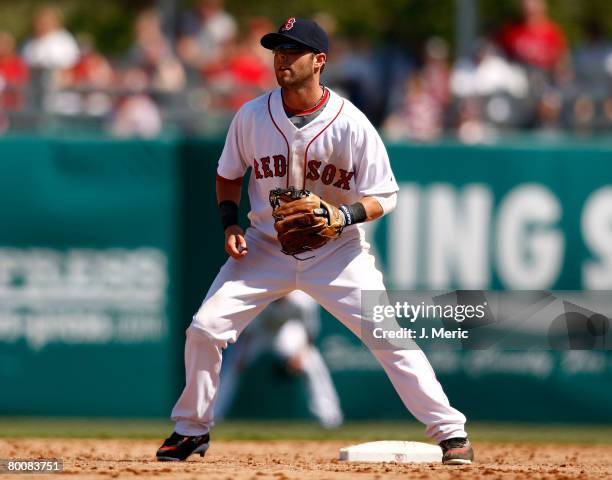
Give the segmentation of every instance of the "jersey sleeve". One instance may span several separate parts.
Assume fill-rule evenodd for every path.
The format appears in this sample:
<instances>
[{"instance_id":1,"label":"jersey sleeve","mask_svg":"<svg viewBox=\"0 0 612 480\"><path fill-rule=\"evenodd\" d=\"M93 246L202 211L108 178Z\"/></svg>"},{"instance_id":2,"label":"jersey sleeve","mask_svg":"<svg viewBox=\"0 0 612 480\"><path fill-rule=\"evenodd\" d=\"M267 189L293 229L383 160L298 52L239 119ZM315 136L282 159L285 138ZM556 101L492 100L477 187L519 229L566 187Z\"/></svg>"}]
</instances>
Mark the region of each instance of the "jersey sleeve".
<instances>
[{"instance_id":1,"label":"jersey sleeve","mask_svg":"<svg viewBox=\"0 0 612 480\"><path fill-rule=\"evenodd\" d=\"M245 155L245 137L244 133L246 129L245 122L245 116L242 111L238 111L230 125L222 153L219 159L217 170L217 175L229 180L234 180L243 177L248 167L248 164Z\"/></svg>"},{"instance_id":2,"label":"jersey sleeve","mask_svg":"<svg viewBox=\"0 0 612 480\"><path fill-rule=\"evenodd\" d=\"M363 125L362 129L356 137L355 154L355 174L357 193L364 196L397 192L399 188L392 170L387 152L382 140L375 128L364 118L367 123Z\"/></svg>"}]
</instances>

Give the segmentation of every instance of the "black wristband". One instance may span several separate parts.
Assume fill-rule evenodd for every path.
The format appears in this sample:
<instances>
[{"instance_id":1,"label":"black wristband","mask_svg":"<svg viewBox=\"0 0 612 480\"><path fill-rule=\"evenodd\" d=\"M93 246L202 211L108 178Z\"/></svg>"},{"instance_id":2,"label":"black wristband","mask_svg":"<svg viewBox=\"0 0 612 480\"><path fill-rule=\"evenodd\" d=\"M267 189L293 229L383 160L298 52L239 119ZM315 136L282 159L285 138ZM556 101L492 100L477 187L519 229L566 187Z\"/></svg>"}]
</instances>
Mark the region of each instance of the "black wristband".
<instances>
[{"instance_id":1,"label":"black wristband","mask_svg":"<svg viewBox=\"0 0 612 480\"><path fill-rule=\"evenodd\" d=\"M362 223L366 221L367 217L365 209L361 202L357 202L351 205L340 205L339 209L343 214L345 218L345 226L347 226L358 223Z\"/></svg>"},{"instance_id":2,"label":"black wristband","mask_svg":"<svg viewBox=\"0 0 612 480\"><path fill-rule=\"evenodd\" d=\"M224 200L218 204L219 211L224 232L229 226L238 224L238 205L234 202L230 200Z\"/></svg>"}]
</instances>

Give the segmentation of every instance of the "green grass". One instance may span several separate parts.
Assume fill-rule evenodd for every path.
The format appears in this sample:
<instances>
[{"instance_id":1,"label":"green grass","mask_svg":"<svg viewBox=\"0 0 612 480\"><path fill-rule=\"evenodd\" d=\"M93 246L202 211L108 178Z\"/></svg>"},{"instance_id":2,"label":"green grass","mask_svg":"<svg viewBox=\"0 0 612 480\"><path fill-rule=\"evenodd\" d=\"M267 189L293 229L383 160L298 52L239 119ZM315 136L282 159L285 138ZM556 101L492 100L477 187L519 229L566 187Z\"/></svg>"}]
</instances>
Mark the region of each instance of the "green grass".
<instances>
[{"instance_id":1,"label":"green grass","mask_svg":"<svg viewBox=\"0 0 612 480\"><path fill-rule=\"evenodd\" d=\"M333 430L324 430L313 423L294 421L227 421L214 428L214 439L225 440L331 440L368 441L385 439L392 440L412 440L425 441L424 427L418 423L401 421L357 422L349 422L340 428ZM151 420L92 419L42 418L4 418L0 417L0 437L24 437L103 438L124 438L163 439L172 429L172 424L168 421L156 419ZM489 423L471 422L469 426L470 438L474 441L502 442L612 444L612 425L543 424Z\"/></svg>"}]
</instances>

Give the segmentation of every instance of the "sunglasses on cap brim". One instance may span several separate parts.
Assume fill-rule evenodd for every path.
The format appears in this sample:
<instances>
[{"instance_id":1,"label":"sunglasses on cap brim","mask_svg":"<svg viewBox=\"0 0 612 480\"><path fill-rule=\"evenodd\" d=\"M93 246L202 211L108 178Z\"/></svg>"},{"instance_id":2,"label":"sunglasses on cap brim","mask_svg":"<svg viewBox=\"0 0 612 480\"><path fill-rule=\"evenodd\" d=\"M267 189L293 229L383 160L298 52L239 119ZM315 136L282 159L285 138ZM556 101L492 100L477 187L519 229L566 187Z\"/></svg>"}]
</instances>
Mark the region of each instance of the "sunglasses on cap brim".
<instances>
[{"instance_id":1,"label":"sunglasses on cap brim","mask_svg":"<svg viewBox=\"0 0 612 480\"><path fill-rule=\"evenodd\" d=\"M275 46L271 51L284 50L294 50L307 51L312 52L316 54L321 53L320 51L307 46L302 44L294 43L285 43Z\"/></svg>"}]
</instances>

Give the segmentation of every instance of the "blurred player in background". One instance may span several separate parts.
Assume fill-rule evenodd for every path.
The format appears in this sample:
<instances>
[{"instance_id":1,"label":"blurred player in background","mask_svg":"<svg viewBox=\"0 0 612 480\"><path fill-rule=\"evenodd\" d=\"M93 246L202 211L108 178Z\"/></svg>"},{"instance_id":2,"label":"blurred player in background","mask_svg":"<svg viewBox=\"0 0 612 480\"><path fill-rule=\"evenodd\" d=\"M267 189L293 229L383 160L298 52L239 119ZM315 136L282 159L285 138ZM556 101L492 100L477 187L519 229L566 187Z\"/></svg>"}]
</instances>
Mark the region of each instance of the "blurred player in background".
<instances>
[{"instance_id":1,"label":"blurred player in background","mask_svg":"<svg viewBox=\"0 0 612 480\"><path fill-rule=\"evenodd\" d=\"M270 351L276 355L288 373L302 376L305 383L309 410L324 428L334 428L340 425L343 419L338 396L327 368L321 354L314 344L314 340L318 334L320 327L319 308L313 299L301 291L297 290L269 305L249 328L241 335L241 341L232 346L224 355L221 373L222 380L215 405L215 418L219 420L225 417L236 397L240 380L240 375L264 353Z\"/></svg>"}]
</instances>

